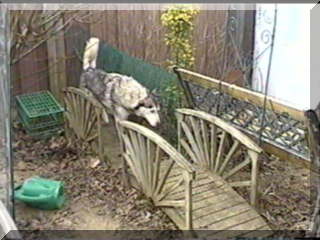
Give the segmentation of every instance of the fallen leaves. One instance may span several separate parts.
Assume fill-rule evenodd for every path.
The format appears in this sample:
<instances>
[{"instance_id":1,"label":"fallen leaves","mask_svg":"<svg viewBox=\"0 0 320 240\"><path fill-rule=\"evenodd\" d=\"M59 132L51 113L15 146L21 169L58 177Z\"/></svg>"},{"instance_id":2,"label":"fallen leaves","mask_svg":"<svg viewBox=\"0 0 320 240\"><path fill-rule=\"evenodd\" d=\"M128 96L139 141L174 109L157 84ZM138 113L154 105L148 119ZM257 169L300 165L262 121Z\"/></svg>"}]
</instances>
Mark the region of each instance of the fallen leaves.
<instances>
[{"instance_id":1,"label":"fallen leaves","mask_svg":"<svg viewBox=\"0 0 320 240\"><path fill-rule=\"evenodd\" d=\"M99 158L95 157L96 158L91 158L90 161L90 167L92 168L96 168L100 163L100 162Z\"/></svg>"},{"instance_id":2,"label":"fallen leaves","mask_svg":"<svg viewBox=\"0 0 320 240\"><path fill-rule=\"evenodd\" d=\"M15 145L14 154L16 161L15 167L16 175L25 176L18 179L23 179L36 175L40 175L48 178L65 182L65 188L67 200L67 205L62 209L54 212L40 211L45 216L35 221L33 217L18 210L17 213L17 222L19 226L26 230L30 229L34 230L49 229L81 229L80 226L87 227L84 224L89 216L83 213L83 209L87 207L89 212L95 212L97 220L101 217L108 219L112 222L117 220L121 222L121 229L176 229L175 225L162 212L148 204L144 204L142 201L138 203L137 197L141 195L133 188L124 188L122 181L122 171L119 169L110 169L105 163L95 156L89 154L86 150L87 146L83 145L76 141L70 143L63 137L54 137L45 141L39 141L30 139L21 131L16 131L15 138L20 143ZM24 141L28 138L28 142Z\"/></svg>"},{"instance_id":3,"label":"fallen leaves","mask_svg":"<svg viewBox=\"0 0 320 240\"><path fill-rule=\"evenodd\" d=\"M109 169L105 163L95 156L89 154L87 147L76 141L69 142L63 137L55 137L47 141L39 141L33 140L20 131L16 131L14 149L16 179L25 179L35 175L39 175L56 180L64 181L68 200L65 208L50 215L46 211L43 218L35 220L29 216L18 211L17 216L18 224L25 229L74 229L83 223L86 216L78 214L84 206L90 206L89 211L95 211L97 217L116 219L120 221L122 229L177 229L163 212L156 208L141 194L133 188L125 188L122 183L122 171L118 169ZM311 208L310 193L310 175L303 169L297 168L284 161L280 161L274 157L263 161L261 165L259 179L261 194L259 209L270 225L278 229L302 230L311 221L309 212ZM238 188L242 196L249 199L248 191Z\"/></svg>"}]
</instances>

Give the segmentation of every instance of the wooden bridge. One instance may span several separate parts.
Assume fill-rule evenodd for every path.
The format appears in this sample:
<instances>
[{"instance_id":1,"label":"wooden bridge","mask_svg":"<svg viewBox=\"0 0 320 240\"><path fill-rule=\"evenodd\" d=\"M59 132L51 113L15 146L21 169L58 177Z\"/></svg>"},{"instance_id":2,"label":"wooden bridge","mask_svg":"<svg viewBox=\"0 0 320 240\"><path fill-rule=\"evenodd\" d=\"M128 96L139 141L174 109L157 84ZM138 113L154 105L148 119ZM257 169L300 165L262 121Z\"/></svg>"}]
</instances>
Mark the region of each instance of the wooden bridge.
<instances>
[{"instance_id":1,"label":"wooden bridge","mask_svg":"<svg viewBox=\"0 0 320 240\"><path fill-rule=\"evenodd\" d=\"M72 87L69 87L63 90L64 98L64 102L66 110L65 116L67 121L66 122L66 132L69 139L74 139L73 137L80 139L92 146L93 150L95 150L98 154L100 159L104 159L104 150L102 146L102 132L101 128L102 116L104 110L102 105L98 102L90 95L84 91L80 89Z\"/></svg>"},{"instance_id":2,"label":"wooden bridge","mask_svg":"<svg viewBox=\"0 0 320 240\"><path fill-rule=\"evenodd\" d=\"M176 224L181 230L216 230L214 231L195 231L196 234L212 237L234 237L239 236L243 237L262 236L261 234L271 234L271 230L255 209L257 205L258 165L258 158L262 150L248 137L222 120L205 112L188 109L178 109L176 115L178 122L178 149L176 149L160 136L149 129L133 122L123 121L119 124L120 133L125 149L123 153L124 161L128 167L127 171L133 176L135 182L134 186L144 193L147 198L151 199L155 206L159 206ZM96 143L98 155L102 158L104 153L101 134L101 121L103 110L102 106L80 89L70 87L64 90L65 97L67 125L77 137L88 143ZM249 188L250 204L233 189L239 187Z\"/></svg>"},{"instance_id":3,"label":"wooden bridge","mask_svg":"<svg viewBox=\"0 0 320 240\"><path fill-rule=\"evenodd\" d=\"M120 122L121 135L125 145L124 156L137 182L139 188L156 206L160 206L163 210L177 225L181 230L216 230L205 232L201 231L196 234L212 237L240 237L261 236L261 233L271 234L271 230L255 209L257 202L258 157L262 150L250 139L239 131L218 118L203 112L186 109L177 110L179 143L178 151L161 137L143 126L127 121ZM235 191L232 187L250 187L250 199L251 205ZM249 179L245 179L244 175L248 175L248 166L250 166ZM241 177L231 179L242 171Z\"/></svg>"}]
</instances>

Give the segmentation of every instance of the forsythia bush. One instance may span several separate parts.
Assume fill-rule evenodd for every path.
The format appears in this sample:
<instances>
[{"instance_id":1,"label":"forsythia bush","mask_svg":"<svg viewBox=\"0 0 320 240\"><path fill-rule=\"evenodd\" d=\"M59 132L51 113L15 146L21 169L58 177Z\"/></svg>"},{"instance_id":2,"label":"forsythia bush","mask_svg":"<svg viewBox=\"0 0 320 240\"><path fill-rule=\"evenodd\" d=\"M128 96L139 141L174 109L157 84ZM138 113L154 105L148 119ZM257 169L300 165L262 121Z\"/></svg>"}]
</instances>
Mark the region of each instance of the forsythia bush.
<instances>
[{"instance_id":1,"label":"forsythia bush","mask_svg":"<svg viewBox=\"0 0 320 240\"><path fill-rule=\"evenodd\" d=\"M192 69L195 60L193 54L194 50L191 45L192 37L192 32L194 28L193 20L200 10L191 8L187 6L181 5L169 7L161 16L162 25L166 28L167 32L165 36L165 42L167 46L170 46L171 50L171 59L169 60L169 64L188 69ZM165 115L168 121L169 129L173 128L167 132L175 133L174 128L175 130L176 120L174 116L174 112L177 107L181 107L181 102L183 95L183 93L179 86L177 82L170 82L166 87L164 92L165 108L166 110ZM176 136L171 136L172 139L176 139Z\"/></svg>"},{"instance_id":2,"label":"forsythia bush","mask_svg":"<svg viewBox=\"0 0 320 240\"><path fill-rule=\"evenodd\" d=\"M193 54L194 50L191 45L192 37L192 32L194 28L193 21L195 17L200 11L183 5L178 5L172 7L168 9L162 14L161 19L162 24L166 27L167 31L165 38L165 43L172 48L172 58L170 62L172 65L176 65L180 67L191 69L194 64L194 58Z\"/></svg>"}]
</instances>

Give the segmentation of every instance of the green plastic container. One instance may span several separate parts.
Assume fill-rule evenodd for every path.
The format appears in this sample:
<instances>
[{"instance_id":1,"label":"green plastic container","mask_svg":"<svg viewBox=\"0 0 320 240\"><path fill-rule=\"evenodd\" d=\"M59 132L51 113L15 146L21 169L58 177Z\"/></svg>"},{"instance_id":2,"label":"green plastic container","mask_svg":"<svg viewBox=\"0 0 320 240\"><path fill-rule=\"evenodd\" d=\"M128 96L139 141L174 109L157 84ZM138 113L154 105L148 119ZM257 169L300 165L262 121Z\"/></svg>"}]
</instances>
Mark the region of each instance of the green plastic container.
<instances>
[{"instance_id":1,"label":"green plastic container","mask_svg":"<svg viewBox=\"0 0 320 240\"><path fill-rule=\"evenodd\" d=\"M26 130L29 135L40 138L45 137L52 135L62 129L64 120L63 115L64 109L49 91L41 91L33 93L20 95L16 97L19 117L22 124Z\"/></svg>"},{"instance_id":2,"label":"green plastic container","mask_svg":"<svg viewBox=\"0 0 320 240\"><path fill-rule=\"evenodd\" d=\"M59 209L63 206L65 202L64 187L64 182L58 181L50 180L38 177L34 177L25 181L22 185L18 186L15 190L15 199L19 200L32 207L44 210L50 210Z\"/></svg>"}]
</instances>

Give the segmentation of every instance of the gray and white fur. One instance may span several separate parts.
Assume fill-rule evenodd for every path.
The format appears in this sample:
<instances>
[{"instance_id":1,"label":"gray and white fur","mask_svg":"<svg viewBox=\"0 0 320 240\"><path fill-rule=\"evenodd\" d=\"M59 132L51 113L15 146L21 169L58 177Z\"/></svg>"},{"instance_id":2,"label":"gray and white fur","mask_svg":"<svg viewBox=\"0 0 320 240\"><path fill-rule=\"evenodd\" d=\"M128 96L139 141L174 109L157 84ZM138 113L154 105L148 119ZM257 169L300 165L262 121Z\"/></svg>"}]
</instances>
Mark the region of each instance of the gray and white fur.
<instances>
[{"instance_id":1,"label":"gray and white fur","mask_svg":"<svg viewBox=\"0 0 320 240\"><path fill-rule=\"evenodd\" d=\"M80 78L80 88L87 88L95 97L95 98L107 108L109 112L113 114L116 120L127 120L130 114L133 114L145 118L152 127L156 127L160 123L159 110L159 105L154 100L148 90L134 79L132 77L115 73L107 73L104 71L96 68L96 63L99 47L99 39L95 38L90 38L85 49L83 63L83 72ZM104 120L108 122L107 114L104 114Z\"/></svg>"}]
</instances>

